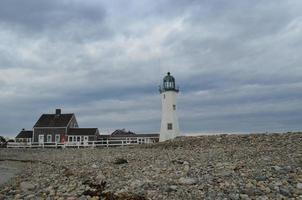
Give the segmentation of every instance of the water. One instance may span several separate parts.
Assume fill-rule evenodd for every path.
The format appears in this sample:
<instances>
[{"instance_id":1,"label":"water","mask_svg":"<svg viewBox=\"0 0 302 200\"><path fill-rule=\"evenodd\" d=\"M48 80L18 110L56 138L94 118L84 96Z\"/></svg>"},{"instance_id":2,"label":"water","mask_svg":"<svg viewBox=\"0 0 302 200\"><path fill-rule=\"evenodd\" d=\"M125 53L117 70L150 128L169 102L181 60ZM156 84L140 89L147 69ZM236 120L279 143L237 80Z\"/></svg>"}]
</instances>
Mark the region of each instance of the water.
<instances>
[{"instance_id":1,"label":"water","mask_svg":"<svg viewBox=\"0 0 302 200\"><path fill-rule=\"evenodd\" d=\"M18 171L18 169L12 166L13 165L6 162L0 162L0 185L4 184L5 183L11 179L9 178L12 178Z\"/></svg>"}]
</instances>

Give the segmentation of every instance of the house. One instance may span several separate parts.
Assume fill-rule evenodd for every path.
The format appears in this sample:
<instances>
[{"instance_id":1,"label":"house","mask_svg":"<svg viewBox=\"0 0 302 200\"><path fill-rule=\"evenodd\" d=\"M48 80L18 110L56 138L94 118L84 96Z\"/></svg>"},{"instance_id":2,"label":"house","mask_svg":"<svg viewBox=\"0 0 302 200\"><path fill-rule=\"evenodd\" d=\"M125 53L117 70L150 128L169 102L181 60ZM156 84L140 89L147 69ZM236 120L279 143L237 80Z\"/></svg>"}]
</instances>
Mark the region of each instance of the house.
<instances>
[{"instance_id":1,"label":"house","mask_svg":"<svg viewBox=\"0 0 302 200\"><path fill-rule=\"evenodd\" d=\"M22 129L16 137L15 140L17 142L23 142L27 143L32 142L32 138L33 132L32 130L28 130Z\"/></svg>"},{"instance_id":2,"label":"house","mask_svg":"<svg viewBox=\"0 0 302 200\"><path fill-rule=\"evenodd\" d=\"M127 145L128 144L135 143L139 144L150 143L155 143L159 141L159 134L137 134L133 132L129 131L127 131L124 129L118 129L109 135L100 135L98 138L98 140L103 142L104 143L105 143L110 140L111 142L118 141L125 141Z\"/></svg>"},{"instance_id":3,"label":"house","mask_svg":"<svg viewBox=\"0 0 302 200\"><path fill-rule=\"evenodd\" d=\"M55 113L51 114L42 114L33 127L33 130L27 130L23 129L16 137L16 144L10 144L9 148L10 147L45 147L71 147L90 146L94 147L103 146L118 146L130 144L137 144L154 143L159 141L159 134L137 134L133 132L123 129L115 131L109 135L100 135L98 128L79 128L76 117L73 113L62 113L60 109L56 109Z\"/></svg>"},{"instance_id":4,"label":"house","mask_svg":"<svg viewBox=\"0 0 302 200\"><path fill-rule=\"evenodd\" d=\"M96 141L99 135L99 132L97 128L69 128L68 133L68 142L78 142L82 141L85 142L92 141Z\"/></svg>"},{"instance_id":5,"label":"house","mask_svg":"<svg viewBox=\"0 0 302 200\"><path fill-rule=\"evenodd\" d=\"M76 118L74 113L69 113L63 114L60 109L56 109L56 112L53 114L42 114L38 120L33 127L32 135L29 131L22 130L17 136L16 140L20 141L24 141L42 144L47 144L53 143L62 144L66 142L66 141L71 142L78 142L83 143L81 142L95 141L99 134L98 128L79 128Z\"/></svg>"}]
</instances>

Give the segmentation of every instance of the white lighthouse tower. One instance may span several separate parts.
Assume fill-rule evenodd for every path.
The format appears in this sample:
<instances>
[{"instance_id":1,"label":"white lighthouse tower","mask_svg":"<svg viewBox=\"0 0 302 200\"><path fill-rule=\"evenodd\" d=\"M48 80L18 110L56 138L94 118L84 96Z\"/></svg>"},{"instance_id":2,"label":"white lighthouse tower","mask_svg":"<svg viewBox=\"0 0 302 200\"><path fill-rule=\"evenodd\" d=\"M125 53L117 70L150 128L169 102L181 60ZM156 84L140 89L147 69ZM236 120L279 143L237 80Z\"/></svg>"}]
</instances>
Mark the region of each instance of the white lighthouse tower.
<instances>
[{"instance_id":1,"label":"white lighthouse tower","mask_svg":"<svg viewBox=\"0 0 302 200\"><path fill-rule=\"evenodd\" d=\"M159 90L161 95L162 105L162 117L161 121L160 138L159 140L162 141L172 139L180 135L178 120L177 114L176 111L177 108L176 103L176 97L179 90L176 86L174 77L170 75L169 71L166 76L165 76L163 80L163 85L159 87L161 88Z\"/></svg>"}]
</instances>

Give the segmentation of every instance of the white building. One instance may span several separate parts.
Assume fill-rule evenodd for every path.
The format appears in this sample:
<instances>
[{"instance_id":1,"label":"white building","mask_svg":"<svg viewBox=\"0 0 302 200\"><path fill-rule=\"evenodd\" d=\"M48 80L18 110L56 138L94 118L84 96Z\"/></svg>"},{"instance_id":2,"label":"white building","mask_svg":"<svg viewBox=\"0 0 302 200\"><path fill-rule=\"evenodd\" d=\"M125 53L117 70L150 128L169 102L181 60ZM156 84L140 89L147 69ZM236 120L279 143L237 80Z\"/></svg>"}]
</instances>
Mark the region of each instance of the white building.
<instances>
[{"instance_id":1,"label":"white building","mask_svg":"<svg viewBox=\"0 0 302 200\"><path fill-rule=\"evenodd\" d=\"M169 71L166 76L165 76L163 80L163 84L162 87L161 85L159 90L161 94L162 106L162 117L161 122L160 137L159 142L163 141L175 138L175 137L180 136L180 134L178 120L176 109L177 109L176 102L176 97L179 90L176 86L174 77L170 75Z\"/></svg>"}]
</instances>

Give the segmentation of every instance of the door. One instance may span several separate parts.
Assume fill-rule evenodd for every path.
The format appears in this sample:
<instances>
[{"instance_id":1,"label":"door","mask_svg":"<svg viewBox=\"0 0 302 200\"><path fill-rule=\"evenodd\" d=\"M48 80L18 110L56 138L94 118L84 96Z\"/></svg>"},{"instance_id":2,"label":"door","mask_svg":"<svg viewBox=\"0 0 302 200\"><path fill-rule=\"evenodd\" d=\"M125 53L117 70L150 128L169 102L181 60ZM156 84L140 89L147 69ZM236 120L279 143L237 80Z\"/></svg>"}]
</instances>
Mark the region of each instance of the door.
<instances>
[{"instance_id":1,"label":"door","mask_svg":"<svg viewBox=\"0 0 302 200\"><path fill-rule=\"evenodd\" d=\"M55 141L56 143L60 143L60 134L56 134L55 137Z\"/></svg>"},{"instance_id":2,"label":"door","mask_svg":"<svg viewBox=\"0 0 302 200\"><path fill-rule=\"evenodd\" d=\"M88 144L88 136L84 136L84 145L87 146Z\"/></svg>"},{"instance_id":3,"label":"door","mask_svg":"<svg viewBox=\"0 0 302 200\"><path fill-rule=\"evenodd\" d=\"M43 144L44 142L44 135L39 135L39 144Z\"/></svg>"}]
</instances>

